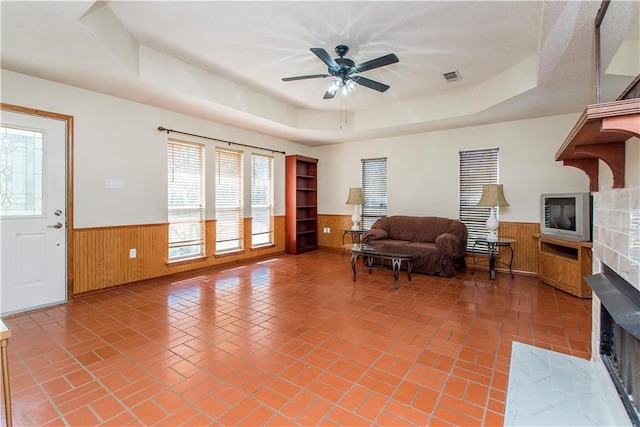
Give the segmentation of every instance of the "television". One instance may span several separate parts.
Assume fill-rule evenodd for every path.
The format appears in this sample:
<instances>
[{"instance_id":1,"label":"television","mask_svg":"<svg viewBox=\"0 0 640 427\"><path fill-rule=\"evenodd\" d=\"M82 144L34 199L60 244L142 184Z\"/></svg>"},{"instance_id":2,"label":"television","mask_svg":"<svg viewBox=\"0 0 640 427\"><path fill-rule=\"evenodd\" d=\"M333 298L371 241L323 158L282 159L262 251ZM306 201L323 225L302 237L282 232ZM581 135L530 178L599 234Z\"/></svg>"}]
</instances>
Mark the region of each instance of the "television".
<instances>
[{"instance_id":1,"label":"television","mask_svg":"<svg viewBox=\"0 0 640 427\"><path fill-rule=\"evenodd\" d=\"M581 193L543 194L540 197L541 210L540 223L541 234L568 240L577 241L591 241L592 229L592 198L589 192Z\"/></svg>"}]
</instances>

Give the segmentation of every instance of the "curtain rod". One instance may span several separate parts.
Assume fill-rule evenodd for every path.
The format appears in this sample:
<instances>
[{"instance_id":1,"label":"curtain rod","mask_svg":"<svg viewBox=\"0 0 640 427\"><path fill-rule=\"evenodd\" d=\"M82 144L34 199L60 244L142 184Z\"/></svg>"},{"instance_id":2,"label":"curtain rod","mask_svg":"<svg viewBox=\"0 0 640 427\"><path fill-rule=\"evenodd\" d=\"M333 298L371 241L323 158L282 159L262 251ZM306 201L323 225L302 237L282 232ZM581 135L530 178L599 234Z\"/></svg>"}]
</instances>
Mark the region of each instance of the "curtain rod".
<instances>
[{"instance_id":1,"label":"curtain rod","mask_svg":"<svg viewBox=\"0 0 640 427\"><path fill-rule=\"evenodd\" d=\"M156 129L162 132L167 132L167 134L172 133L170 132L186 135L215 141L229 144L230 145L235 145L262 150L269 151L273 153L287 154L283 151L275 150L256 146L239 143L200 135L169 129L168 129L161 126Z\"/></svg>"}]
</instances>

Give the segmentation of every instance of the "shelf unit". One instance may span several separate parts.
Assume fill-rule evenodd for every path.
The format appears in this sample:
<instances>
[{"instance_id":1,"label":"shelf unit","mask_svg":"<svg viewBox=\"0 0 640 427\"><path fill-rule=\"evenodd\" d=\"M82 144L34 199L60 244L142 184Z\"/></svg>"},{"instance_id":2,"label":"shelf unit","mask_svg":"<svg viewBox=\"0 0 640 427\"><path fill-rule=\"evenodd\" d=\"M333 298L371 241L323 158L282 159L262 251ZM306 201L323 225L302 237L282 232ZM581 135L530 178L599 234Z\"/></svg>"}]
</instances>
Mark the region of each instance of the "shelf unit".
<instances>
[{"instance_id":1,"label":"shelf unit","mask_svg":"<svg viewBox=\"0 0 640 427\"><path fill-rule=\"evenodd\" d=\"M581 298L591 298L591 289L583 278L592 274L592 242L576 242L547 236L539 235L539 250L540 256L539 277L541 281L566 292Z\"/></svg>"},{"instance_id":2,"label":"shelf unit","mask_svg":"<svg viewBox=\"0 0 640 427\"><path fill-rule=\"evenodd\" d=\"M286 191L285 250L287 254L297 254L318 249L317 220L317 159L296 155L291 155L285 157Z\"/></svg>"}]
</instances>

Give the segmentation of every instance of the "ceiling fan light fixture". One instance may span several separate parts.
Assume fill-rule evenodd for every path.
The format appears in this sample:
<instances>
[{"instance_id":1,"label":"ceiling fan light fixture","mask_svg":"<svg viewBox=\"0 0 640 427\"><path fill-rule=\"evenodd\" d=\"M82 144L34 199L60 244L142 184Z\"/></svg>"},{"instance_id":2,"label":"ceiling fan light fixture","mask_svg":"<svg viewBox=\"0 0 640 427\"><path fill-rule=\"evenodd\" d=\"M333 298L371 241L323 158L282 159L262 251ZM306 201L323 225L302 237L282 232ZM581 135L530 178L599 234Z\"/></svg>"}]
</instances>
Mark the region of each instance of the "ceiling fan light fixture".
<instances>
[{"instance_id":1,"label":"ceiling fan light fixture","mask_svg":"<svg viewBox=\"0 0 640 427\"><path fill-rule=\"evenodd\" d=\"M389 54L357 64L351 59L343 57L349 50L348 46L344 45L337 45L334 52L340 57L333 59L325 49L315 47L309 48L324 64L328 66L327 73L288 77L281 78L284 81L291 81L317 78L334 77L334 80L328 86L323 99L332 99L340 88L344 97L356 90L359 85L381 92L385 92L390 86L358 75L353 76L353 74L359 73L399 62L398 57L394 54Z\"/></svg>"},{"instance_id":2,"label":"ceiling fan light fixture","mask_svg":"<svg viewBox=\"0 0 640 427\"><path fill-rule=\"evenodd\" d=\"M348 78L338 77L332 82L332 86L337 90L335 91L340 90L343 96L347 96L356 90L358 86L356 82Z\"/></svg>"}]
</instances>

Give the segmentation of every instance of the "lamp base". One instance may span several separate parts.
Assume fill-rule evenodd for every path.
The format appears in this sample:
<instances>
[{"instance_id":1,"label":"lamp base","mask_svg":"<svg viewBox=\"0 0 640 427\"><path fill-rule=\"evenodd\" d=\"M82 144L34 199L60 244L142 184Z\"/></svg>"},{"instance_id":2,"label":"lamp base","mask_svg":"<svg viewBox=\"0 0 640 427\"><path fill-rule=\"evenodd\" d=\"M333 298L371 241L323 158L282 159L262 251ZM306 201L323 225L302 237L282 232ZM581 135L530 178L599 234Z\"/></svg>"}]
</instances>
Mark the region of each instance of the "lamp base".
<instances>
[{"instance_id":1,"label":"lamp base","mask_svg":"<svg viewBox=\"0 0 640 427\"><path fill-rule=\"evenodd\" d=\"M490 215L486 223L486 226L489 231L486 237L487 241L492 241L494 242L498 240L497 232L499 225L499 223L495 215L495 211L494 207L491 207Z\"/></svg>"},{"instance_id":2,"label":"lamp base","mask_svg":"<svg viewBox=\"0 0 640 427\"><path fill-rule=\"evenodd\" d=\"M358 205L354 205L354 212L351 217L353 224L351 228L352 231L358 231L360 230L359 226L360 216L358 208Z\"/></svg>"}]
</instances>

